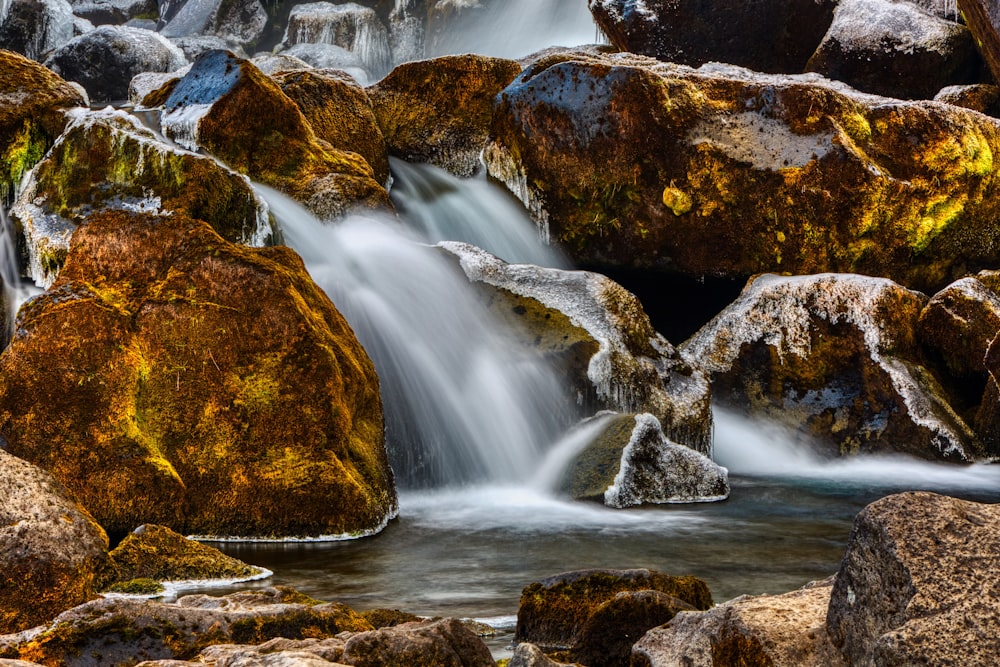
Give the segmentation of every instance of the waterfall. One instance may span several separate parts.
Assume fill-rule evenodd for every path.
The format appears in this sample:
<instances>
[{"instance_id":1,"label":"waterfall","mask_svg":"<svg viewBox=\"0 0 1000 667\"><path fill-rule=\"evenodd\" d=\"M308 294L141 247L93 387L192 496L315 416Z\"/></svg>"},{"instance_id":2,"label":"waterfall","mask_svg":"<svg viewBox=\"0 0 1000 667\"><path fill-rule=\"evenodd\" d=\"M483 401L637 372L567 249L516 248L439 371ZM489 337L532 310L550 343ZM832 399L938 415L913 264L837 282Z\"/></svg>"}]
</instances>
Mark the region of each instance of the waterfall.
<instances>
[{"instance_id":1,"label":"waterfall","mask_svg":"<svg viewBox=\"0 0 1000 667\"><path fill-rule=\"evenodd\" d=\"M278 221L287 243L302 256L311 275L342 312L378 368L386 419L386 442L397 480L403 488L454 486L475 482L515 482L529 478L546 449L572 420L572 408L556 378L543 359L525 353L505 332L481 303L465 275L445 252L420 242L398 222L357 216L326 226L297 203L263 186L260 190Z\"/></svg>"},{"instance_id":2,"label":"waterfall","mask_svg":"<svg viewBox=\"0 0 1000 667\"><path fill-rule=\"evenodd\" d=\"M12 222L8 218L4 205L0 201L0 318L0 350L4 349L13 334L16 314L21 304L42 290L21 279L17 237L17 233Z\"/></svg>"}]
</instances>

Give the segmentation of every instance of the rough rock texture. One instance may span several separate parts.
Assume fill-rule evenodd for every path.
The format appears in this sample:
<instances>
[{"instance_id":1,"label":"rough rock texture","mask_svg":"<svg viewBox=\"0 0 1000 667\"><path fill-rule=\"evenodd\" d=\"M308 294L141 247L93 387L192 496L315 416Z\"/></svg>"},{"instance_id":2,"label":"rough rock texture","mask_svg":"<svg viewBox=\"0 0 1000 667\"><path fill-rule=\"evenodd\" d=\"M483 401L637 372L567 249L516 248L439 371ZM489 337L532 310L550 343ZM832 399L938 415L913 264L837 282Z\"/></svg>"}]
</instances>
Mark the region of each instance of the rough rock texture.
<instances>
[{"instance_id":1,"label":"rough rock texture","mask_svg":"<svg viewBox=\"0 0 1000 667\"><path fill-rule=\"evenodd\" d=\"M20 53L35 61L41 61L53 50L64 45L74 37L74 20L73 9L66 0L10 0L7 4L6 16L0 11L0 48Z\"/></svg>"},{"instance_id":2,"label":"rough rock texture","mask_svg":"<svg viewBox=\"0 0 1000 667\"><path fill-rule=\"evenodd\" d=\"M142 522L162 524L183 533L254 536L357 534L380 529L396 512L395 490L384 447L381 404L375 370L344 319L306 273L300 258L285 247L254 249L228 244L205 224L175 213L168 217L102 211L76 231L65 267L51 290L22 309L18 332L0 361L0 431L13 453L46 468L69 487L109 532L123 535Z\"/></svg>"},{"instance_id":3,"label":"rough rock texture","mask_svg":"<svg viewBox=\"0 0 1000 667\"><path fill-rule=\"evenodd\" d=\"M928 299L884 279L844 274L826 274L786 278L768 274L752 279L738 299L684 344L683 354L710 374L715 399L724 405L767 416L800 431L810 440L837 456L868 452L901 452L927 459L973 461L983 456L982 447L964 422L949 405L937 379L922 365L915 338L918 318Z\"/></svg>"},{"instance_id":4,"label":"rough rock texture","mask_svg":"<svg viewBox=\"0 0 1000 667\"><path fill-rule=\"evenodd\" d=\"M92 101L126 100L128 93L128 84L135 75L144 72L170 72L187 65L187 60L182 51L159 34L148 30L123 26L101 26L74 39L58 49L45 61L46 66L66 79L81 84L87 91Z\"/></svg>"},{"instance_id":5,"label":"rough rock texture","mask_svg":"<svg viewBox=\"0 0 1000 667\"><path fill-rule=\"evenodd\" d=\"M0 204L10 203L24 174L41 159L67 123L62 109L86 104L85 98L78 90L44 67L12 52L0 50Z\"/></svg>"},{"instance_id":6,"label":"rough rock texture","mask_svg":"<svg viewBox=\"0 0 1000 667\"><path fill-rule=\"evenodd\" d=\"M942 88L949 85L975 83L981 63L967 27L933 15L909 3L890 0L842 0L837 6L830 29L805 68L846 83L862 91L890 97L909 99L930 99Z\"/></svg>"},{"instance_id":7,"label":"rough rock texture","mask_svg":"<svg viewBox=\"0 0 1000 667\"><path fill-rule=\"evenodd\" d=\"M211 158L176 149L160 141L131 114L107 108L99 111L75 110L70 113L70 124L32 174L10 213L26 237L30 276L40 285L51 285L65 260L73 230L95 210L112 209L168 214L174 212L208 222L218 233L231 242L260 246L274 239L266 204L257 199L247 179L224 168Z\"/></svg>"},{"instance_id":8,"label":"rough rock texture","mask_svg":"<svg viewBox=\"0 0 1000 667\"><path fill-rule=\"evenodd\" d=\"M517 645L510 660L507 664L507 667L572 667L567 663L559 662L549 658L537 645L525 642Z\"/></svg>"},{"instance_id":9,"label":"rough rock texture","mask_svg":"<svg viewBox=\"0 0 1000 667\"><path fill-rule=\"evenodd\" d=\"M11 635L0 639L0 655L67 667L104 667L132 665L141 660L194 659L206 646L226 643L259 644L277 637L292 639L332 637L344 631L362 632L372 629L359 615L340 603L320 603L290 589L271 588L216 597L194 595L182 597L175 603L159 603L146 600L111 598L92 601L60 614L43 631L25 636Z\"/></svg>"},{"instance_id":10,"label":"rough rock texture","mask_svg":"<svg viewBox=\"0 0 1000 667\"><path fill-rule=\"evenodd\" d=\"M968 25L978 47L992 74L995 81L1000 82L1000 6L989 0L956 0L957 6Z\"/></svg>"},{"instance_id":11,"label":"rough rock texture","mask_svg":"<svg viewBox=\"0 0 1000 667\"><path fill-rule=\"evenodd\" d=\"M262 36L268 19L267 12L259 0L239 0L235 1L217 0L191 0L184 4L176 14L158 31L167 38L181 38L196 35L213 35L247 46L255 44Z\"/></svg>"},{"instance_id":12,"label":"rough rock texture","mask_svg":"<svg viewBox=\"0 0 1000 667\"><path fill-rule=\"evenodd\" d=\"M354 206L391 208L387 192L374 180L372 169L359 154L337 150L318 138L294 102L283 93L276 83L249 62L224 51L209 51L199 57L188 74L175 84L162 102L164 110L161 120L164 133L182 146L195 150L200 147L250 178L276 188L304 203L320 217L329 218L338 217ZM158 100L147 98L146 103L158 105Z\"/></svg>"},{"instance_id":13,"label":"rough rock texture","mask_svg":"<svg viewBox=\"0 0 1000 667\"><path fill-rule=\"evenodd\" d=\"M831 22L835 3L830 0L779 0L749 3L742 0L717 0L713 2L677 2L673 0L589 0L588 4L598 26L619 49L668 61L696 66L711 61L726 62L765 72L800 72Z\"/></svg>"},{"instance_id":14,"label":"rough rock texture","mask_svg":"<svg viewBox=\"0 0 1000 667\"><path fill-rule=\"evenodd\" d=\"M391 67L392 58L387 29L373 9L353 2L338 3L324 2L314 2L295 5L289 15L284 41L289 46L306 43L335 45L357 55L368 74L375 80L384 76Z\"/></svg>"},{"instance_id":15,"label":"rough rock texture","mask_svg":"<svg viewBox=\"0 0 1000 667\"><path fill-rule=\"evenodd\" d=\"M156 0L71 0L72 10L75 15L91 22L94 26L110 24L114 25L123 24L140 16L149 16L157 14L157 5Z\"/></svg>"},{"instance_id":16,"label":"rough rock texture","mask_svg":"<svg viewBox=\"0 0 1000 667\"><path fill-rule=\"evenodd\" d=\"M1000 189L995 184L994 155L1000 153L1000 121L958 107L931 102L903 102L865 95L815 75L771 76L713 63L697 70L623 54L602 57L558 53L536 62L502 93L492 126L492 139L484 154L489 170L526 203L536 221L549 229L551 238L583 265L675 270L696 278L707 275L741 279L766 271L798 274L837 271L889 277L911 288L933 291L968 272L1000 262Z\"/></svg>"},{"instance_id":17,"label":"rough rock texture","mask_svg":"<svg viewBox=\"0 0 1000 667\"><path fill-rule=\"evenodd\" d=\"M1000 609L995 578L991 575L1000 565L1000 508L922 492L893 495L868 505L856 518L830 600L827 625L832 640L855 667L930 664L959 664L970 667L993 665L1000 654Z\"/></svg>"},{"instance_id":18,"label":"rough rock texture","mask_svg":"<svg viewBox=\"0 0 1000 667\"><path fill-rule=\"evenodd\" d=\"M590 413L605 409L624 413L647 412L655 416L669 439L708 455L711 448L710 388L702 372L684 361L671 344L653 329L637 298L621 286L600 274L509 264L477 248L462 243L444 243L440 246L457 256L469 279L484 286L484 297L491 310L512 325L513 330L522 332L524 343L538 348L555 359L565 368L573 396Z\"/></svg>"},{"instance_id":19,"label":"rough rock texture","mask_svg":"<svg viewBox=\"0 0 1000 667\"><path fill-rule=\"evenodd\" d=\"M406 63L396 67L385 79L367 89L374 111L392 154L414 162L429 162L460 176L469 176L479 169L481 153L488 137L495 97L520 73L521 68L515 61L476 55L460 55Z\"/></svg>"},{"instance_id":20,"label":"rough rock texture","mask_svg":"<svg viewBox=\"0 0 1000 667\"><path fill-rule=\"evenodd\" d=\"M934 96L934 100L951 104L996 117L1000 114L1000 86L989 84L963 85L949 86L942 89Z\"/></svg>"},{"instance_id":21,"label":"rough rock texture","mask_svg":"<svg viewBox=\"0 0 1000 667\"><path fill-rule=\"evenodd\" d=\"M580 632L597 609L624 591L657 591L679 599L697 609L709 609L713 603L707 585L699 579L689 576L679 577L667 575L652 570L639 569L635 570L586 570L560 574L527 586L521 594L515 639L553 648L571 648L579 640Z\"/></svg>"},{"instance_id":22,"label":"rough rock texture","mask_svg":"<svg viewBox=\"0 0 1000 667\"><path fill-rule=\"evenodd\" d=\"M846 667L847 663L832 644L826 630L826 613L830 597L831 585L828 581L778 596L742 596L704 612L696 613L681 612L668 624L650 631L634 646L631 665L638 667L743 667L749 665L769 666L793 665L797 667Z\"/></svg>"},{"instance_id":23,"label":"rough rock texture","mask_svg":"<svg viewBox=\"0 0 1000 667\"><path fill-rule=\"evenodd\" d=\"M15 457L0 448L0 633L17 632L48 621L61 611L93 598L107 564L108 539L103 530L86 511L78 505L52 476L37 467Z\"/></svg>"},{"instance_id":24,"label":"rough rock texture","mask_svg":"<svg viewBox=\"0 0 1000 667\"><path fill-rule=\"evenodd\" d=\"M488 647L458 619L442 619L408 623L357 634L347 639L341 661L356 667L383 667L387 665L406 665L410 667L496 667Z\"/></svg>"},{"instance_id":25,"label":"rough rock texture","mask_svg":"<svg viewBox=\"0 0 1000 667\"><path fill-rule=\"evenodd\" d=\"M708 502L723 500L729 497L728 472L704 455L688 447L672 442L664 436L659 421L650 414L611 416L605 428L566 468L559 489L574 498L598 500L611 507L621 508L650 503Z\"/></svg>"},{"instance_id":26,"label":"rough rock texture","mask_svg":"<svg viewBox=\"0 0 1000 667\"><path fill-rule=\"evenodd\" d=\"M281 73L273 76L284 93L296 103L318 137L339 150L356 152L362 156L373 170L375 180L386 185L390 177L386 143L366 93L354 79L336 70L307 70Z\"/></svg>"}]
</instances>

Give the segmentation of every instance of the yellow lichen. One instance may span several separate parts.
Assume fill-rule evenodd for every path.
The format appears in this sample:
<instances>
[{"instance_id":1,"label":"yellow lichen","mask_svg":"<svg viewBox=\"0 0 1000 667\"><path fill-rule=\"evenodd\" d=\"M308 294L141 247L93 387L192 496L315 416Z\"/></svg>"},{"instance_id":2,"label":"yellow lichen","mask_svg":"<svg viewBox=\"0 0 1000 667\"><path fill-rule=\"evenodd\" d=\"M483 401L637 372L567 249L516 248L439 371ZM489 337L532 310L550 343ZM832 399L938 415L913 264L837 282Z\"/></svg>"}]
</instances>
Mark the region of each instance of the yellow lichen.
<instances>
[{"instance_id":1,"label":"yellow lichen","mask_svg":"<svg viewBox=\"0 0 1000 667\"><path fill-rule=\"evenodd\" d=\"M676 217L687 213L693 208L693 199L689 194L671 185L665 188L662 195L662 200L665 206L671 210Z\"/></svg>"}]
</instances>

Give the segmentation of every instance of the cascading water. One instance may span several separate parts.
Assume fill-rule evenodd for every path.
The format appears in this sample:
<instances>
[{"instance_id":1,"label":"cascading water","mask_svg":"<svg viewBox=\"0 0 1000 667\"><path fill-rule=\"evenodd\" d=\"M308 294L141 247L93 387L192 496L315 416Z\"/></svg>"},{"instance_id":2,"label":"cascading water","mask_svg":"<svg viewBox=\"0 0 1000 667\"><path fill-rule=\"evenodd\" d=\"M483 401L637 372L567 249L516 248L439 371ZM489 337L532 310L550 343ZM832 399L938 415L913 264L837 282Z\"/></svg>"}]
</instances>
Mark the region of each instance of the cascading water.
<instances>
[{"instance_id":1,"label":"cascading water","mask_svg":"<svg viewBox=\"0 0 1000 667\"><path fill-rule=\"evenodd\" d=\"M0 323L0 351L6 346L13 333L16 314L20 305L40 291L36 286L21 279L19 267L16 230L7 215L5 207L0 202L0 315L3 319Z\"/></svg>"}]
</instances>

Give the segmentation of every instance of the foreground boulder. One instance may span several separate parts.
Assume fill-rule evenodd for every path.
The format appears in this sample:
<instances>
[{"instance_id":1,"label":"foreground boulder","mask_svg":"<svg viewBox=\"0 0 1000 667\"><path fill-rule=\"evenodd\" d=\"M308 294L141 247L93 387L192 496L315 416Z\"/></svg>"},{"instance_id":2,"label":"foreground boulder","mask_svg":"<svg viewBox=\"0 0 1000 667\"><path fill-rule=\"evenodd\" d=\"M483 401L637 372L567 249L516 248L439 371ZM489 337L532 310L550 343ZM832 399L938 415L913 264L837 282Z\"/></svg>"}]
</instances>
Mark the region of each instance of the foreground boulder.
<instances>
[{"instance_id":1,"label":"foreground boulder","mask_svg":"<svg viewBox=\"0 0 1000 667\"><path fill-rule=\"evenodd\" d=\"M847 663L832 644L826 630L826 616L831 590L831 582L827 581L782 595L766 596L742 596L703 612L682 612L666 625L651 630L634 646L631 665L638 667L741 667L747 665L793 665L797 667L846 667Z\"/></svg>"},{"instance_id":2,"label":"foreground boulder","mask_svg":"<svg viewBox=\"0 0 1000 667\"><path fill-rule=\"evenodd\" d=\"M39 468L9 454L0 446L0 634L20 631L48 621L60 612L94 597L108 565L107 554L108 540L104 531L84 509L79 506L53 477Z\"/></svg>"},{"instance_id":3,"label":"foreground boulder","mask_svg":"<svg viewBox=\"0 0 1000 667\"><path fill-rule=\"evenodd\" d=\"M458 176L467 177L479 170L481 153L488 137L495 97L520 73L521 67L514 61L471 54L458 56L447 56L399 65L384 79L368 89L375 113L391 153L412 162L427 162L437 165Z\"/></svg>"},{"instance_id":4,"label":"foreground boulder","mask_svg":"<svg viewBox=\"0 0 1000 667\"><path fill-rule=\"evenodd\" d=\"M540 59L504 90L492 123L492 139L484 154L488 169L525 203L535 219L579 264L676 271L695 278L708 275L742 279L766 271L796 274L836 271L888 277L908 287L932 292L971 270L1000 262L1000 230L993 223L1000 214L1000 196L993 156L1000 153L1000 121L958 107L931 102L912 103L872 97L814 75L770 76L716 63L696 69L621 54L605 56L562 53Z\"/></svg>"},{"instance_id":5,"label":"foreground boulder","mask_svg":"<svg viewBox=\"0 0 1000 667\"><path fill-rule=\"evenodd\" d=\"M382 412L375 369L344 319L306 273L300 258L285 247L254 249L229 244L204 224L176 213L168 217L107 211L93 215L75 233L65 268L49 291L22 309L19 331L0 360L0 434L7 439L9 451L49 470L69 488L108 531L122 536L142 522L157 523L186 534L273 536L360 534L380 529L396 512L394 484L383 442Z\"/></svg>"},{"instance_id":6,"label":"foreground boulder","mask_svg":"<svg viewBox=\"0 0 1000 667\"><path fill-rule=\"evenodd\" d=\"M986 505L922 492L893 495L871 504L857 516L831 596L827 624L830 636L852 665L861 667L878 665L957 664L971 667L993 665L1000 654L1000 605L996 602L994 573L1000 565L1000 511L996 505Z\"/></svg>"},{"instance_id":7,"label":"foreground boulder","mask_svg":"<svg viewBox=\"0 0 1000 667\"><path fill-rule=\"evenodd\" d=\"M712 376L714 397L725 406L764 416L792 427L833 455L898 452L923 458L970 462L983 457L982 446L965 423L951 408L942 387L921 361L914 334L927 298L884 279L852 275L822 274L798 277L760 276L751 281L737 300L684 344L683 353Z\"/></svg>"}]
</instances>

